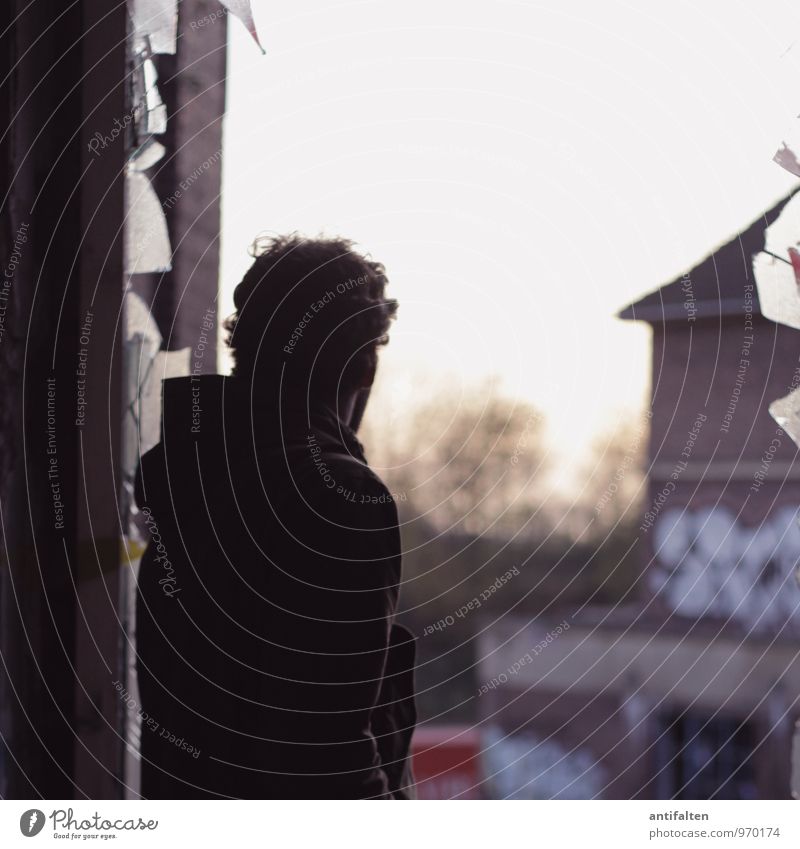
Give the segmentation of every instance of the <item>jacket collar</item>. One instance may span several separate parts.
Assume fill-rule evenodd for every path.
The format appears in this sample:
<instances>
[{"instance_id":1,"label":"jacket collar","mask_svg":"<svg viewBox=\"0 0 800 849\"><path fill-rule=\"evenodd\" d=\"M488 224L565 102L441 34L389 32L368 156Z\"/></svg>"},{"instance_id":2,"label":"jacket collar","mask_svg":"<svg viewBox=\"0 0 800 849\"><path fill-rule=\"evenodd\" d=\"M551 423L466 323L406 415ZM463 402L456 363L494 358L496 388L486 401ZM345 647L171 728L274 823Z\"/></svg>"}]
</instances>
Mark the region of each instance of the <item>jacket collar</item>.
<instances>
[{"instance_id":1,"label":"jacket collar","mask_svg":"<svg viewBox=\"0 0 800 849\"><path fill-rule=\"evenodd\" d=\"M321 447L328 447L333 450L345 451L365 463L366 459L363 446L350 426L339 417L333 408L325 404L320 404L309 412L309 435L314 435L320 443Z\"/></svg>"},{"instance_id":2,"label":"jacket collar","mask_svg":"<svg viewBox=\"0 0 800 849\"><path fill-rule=\"evenodd\" d=\"M221 439L228 426L251 431L251 424L258 436L276 444L282 442L288 447L307 443L308 437L313 436L323 450L348 453L365 463L364 450L354 431L340 418L331 406L321 402L310 402L306 396L290 391L283 392L255 391L249 380L221 375L207 375L199 377L170 378L163 381L162 440L170 433L181 443Z\"/></svg>"}]
</instances>

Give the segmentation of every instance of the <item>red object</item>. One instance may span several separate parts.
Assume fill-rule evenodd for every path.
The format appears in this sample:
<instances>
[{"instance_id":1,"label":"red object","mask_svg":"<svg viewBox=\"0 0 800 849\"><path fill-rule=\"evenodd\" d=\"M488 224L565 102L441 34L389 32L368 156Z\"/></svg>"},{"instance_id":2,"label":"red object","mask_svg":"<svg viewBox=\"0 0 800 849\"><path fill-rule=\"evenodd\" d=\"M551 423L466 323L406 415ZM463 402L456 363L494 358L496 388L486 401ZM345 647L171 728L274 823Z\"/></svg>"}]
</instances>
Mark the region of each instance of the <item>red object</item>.
<instances>
[{"instance_id":1,"label":"red object","mask_svg":"<svg viewBox=\"0 0 800 849\"><path fill-rule=\"evenodd\" d=\"M480 740L478 730L469 726L445 725L419 727L415 732L412 743L413 765L419 799L481 799L480 784L482 779L479 760Z\"/></svg>"}]
</instances>

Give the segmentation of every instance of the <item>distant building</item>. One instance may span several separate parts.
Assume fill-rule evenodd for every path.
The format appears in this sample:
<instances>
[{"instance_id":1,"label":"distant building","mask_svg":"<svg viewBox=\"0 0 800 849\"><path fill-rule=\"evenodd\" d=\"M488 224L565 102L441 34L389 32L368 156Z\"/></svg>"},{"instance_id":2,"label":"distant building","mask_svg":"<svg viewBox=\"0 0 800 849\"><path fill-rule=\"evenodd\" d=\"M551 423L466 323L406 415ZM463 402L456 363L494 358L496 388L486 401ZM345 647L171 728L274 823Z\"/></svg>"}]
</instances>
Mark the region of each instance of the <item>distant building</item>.
<instances>
[{"instance_id":1,"label":"distant building","mask_svg":"<svg viewBox=\"0 0 800 849\"><path fill-rule=\"evenodd\" d=\"M764 230L779 216L787 197L685 274L621 311L621 319L648 321L653 331L650 437L647 461L648 492L636 547L629 554L642 568L634 591L622 606L561 611L546 621L504 620L481 637L479 679L494 683L481 697L483 719L510 737L531 764L533 795L618 798L785 798L790 796L790 747L800 691L800 591L794 574L800 557L800 472L795 445L768 414L768 404L800 385L800 333L762 317L752 271L752 256L764 249ZM541 751L550 745L552 763L542 766ZM568 764L574 778L552 778Z\"/></svg>"}]
</instances>

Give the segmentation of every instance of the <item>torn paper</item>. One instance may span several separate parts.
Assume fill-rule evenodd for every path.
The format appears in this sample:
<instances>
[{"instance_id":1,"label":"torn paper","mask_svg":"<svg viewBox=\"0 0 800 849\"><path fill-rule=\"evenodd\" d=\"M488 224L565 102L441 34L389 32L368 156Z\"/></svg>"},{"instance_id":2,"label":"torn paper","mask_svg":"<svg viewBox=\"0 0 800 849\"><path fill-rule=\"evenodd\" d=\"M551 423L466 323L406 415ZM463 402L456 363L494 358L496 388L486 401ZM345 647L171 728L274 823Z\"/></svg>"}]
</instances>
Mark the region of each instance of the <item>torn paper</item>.
<instances>
[{"instance_id":1,"label":"torn paper","mask_svg":"<svg viewBox=\"0 0 800 849\"><path fill-rule=\"evenodd\" d=\"M163 380L174 377L184 377L190 375L191 352L189 348L173 351L158 351L152 362L152 366L145 376L139 369L139 376L144 378L140 386L137 399L136 432L136 440L138 451L144 453L157 444L160 439L161 407L162 395L161 388Z\"/></svg>"},{"instance_id":2,"label":"torn paper","mask_svg":"<svg viewBox=\"0 0 800 849\"><path fill-rule=\"evenodd\" d=\"M124 304L124 317L125 337L126 341L137 335L141 336L149 358L153 358L161 348L162 336L154 319L144 300L134 292L129 290L125 295Z\"/></svg>"},{"instance_id":3,"label":"torn paper","mask_svg":"<svg viewBox=\"0 0 800 849\"><path fill-rule=\"evenodd\" d=\"M800 447L800 388L796 388L788 395L772 402L769 407L770 414L776 422L790 437Z\"/></svg>"},{"instance_id":4,"label":"torn paper","mask_svg":"<svg viewBox=\"0 0 800 849\"><path fill-rule=\"evenodd\" d=\"M125 272L130 274L169 271L171 267L171 250L166 219L161 203L147 176L143 172L152 167L164 156L165 148L154 139L150 139L138 149L129 160L126 176L125 260Z\"/></svg>"},{"instance_id":5,"label":"torn paper","mask_svg":"<svg viewBox=\"0 0 800 849\"><path fill-rule=\"evenodd\" d=\"M147 177L133 169L129 169L126 175L125 261L126 273L131 274L170 271L171 267L171 250L166 219L158 198Z\"/></svg>"},{"instance_id":6,"label":"torn paper","mask_svg":"<svg viewBox=\"0 0 800 849\"><path fill-rule=\"evenodd\" d=\"M125 408L124 471L133 475L140 456L160 441L161 382L167 378L189 376L192 350L186 348L175 351L160 351L161 335L146 307L139 298L139 304L132 302L130 292L126 300L126 332L124 364ZM141 309L147 312L148 318L144 319Z\"/></svg>"},{"instance_id":7,"label":"torn paper","mask_svg":"<svg viewBox=\"0 0 800 849\"><path fill-rule=\"evenodd\" d=\"M128 0L128 6L133 24L134 36L137 48L145 45L152 54L174 54L176 50L177 22L177 0Z\"/></svg>"},{"instance_id":8,"label":"torn paper","mask_svg":"<svg viewBox=\"0 0 800 849\"><path fill-rule=\"evenodd\" d=\"M753 256L753 269L757 287L761 314L770 320L800 329L800 291L794 265L800 258L796 247L800 238L800 195L796 195L789 200L778 218L765 232L765 250ZM793 259L792 251L797 255Z\"/></svg>"},{"instance_id":9,"label":"torn paper","mask_svg":"<svg viewBox=\"0 0 800 849\"><path fill-rule=\"evenodd\" d=\"M792 266L764 253L759 253L753 257L753 269L758 291L760 310L763 316L772 321L800 329L800 299Z\"/></svg>"},{"instance_id":10,"label":"torn paper","mask_svg":"<svg viewBox=\"0 0 800 849\"><path fill-rule=\"evenodd\" d=\"M154 63L149 59L141 59L132 72L133 88L134 116L137 133L139 139L151 134L161 134L166 131L167 121L167 112L166 107L161 98L157 85L158 77Z\"/></svg>"},{"instance_id":11,"label":"torn paper","mask_svg":"<svg viewBox=\"0 0 800 849\"><path fill-rule=\"evenodd\" d=\"M773 157L773 161L794 175L800 177L800 163L793 149L783 142L781 147Z\"/></svg>"},{"instance_id":12,"label":"torn paper","mask_svg":"<svg viewBox=\"0 0 800 849\"><path fill-rule=\"evenodd\" d=\"M151 59L145 59L142 65L143 69L145 89L144 93L145 113L145 132L153 134L162 134L166 131L167 119L167 110L158 90L157 83L158 78L155 66Z\"/></svg>"},{"instance_id":13,"label":"torn paper","mask_svg":"<svg viewBox=\"0 0 800 849\"><path fill-rule=\"evenodd\" d=\"M260 42L253 17L251 7L249 0L221 0L222 4L235 16L241 20L263 54L266 52Z\"/></svg>"},{"instance_id":14,"label":"torn paper","mask_svg":"<svg viewBox=\"0 0 800 849\"><path fill-rule=\"evenodd\" d=\"M136 149L132 155L130 160L129 167L138 172L143 172L153 167L156 163L162 159L166 151L164 146L154 139L148 139L145 143Z\"/></svg>"}]
</instances>

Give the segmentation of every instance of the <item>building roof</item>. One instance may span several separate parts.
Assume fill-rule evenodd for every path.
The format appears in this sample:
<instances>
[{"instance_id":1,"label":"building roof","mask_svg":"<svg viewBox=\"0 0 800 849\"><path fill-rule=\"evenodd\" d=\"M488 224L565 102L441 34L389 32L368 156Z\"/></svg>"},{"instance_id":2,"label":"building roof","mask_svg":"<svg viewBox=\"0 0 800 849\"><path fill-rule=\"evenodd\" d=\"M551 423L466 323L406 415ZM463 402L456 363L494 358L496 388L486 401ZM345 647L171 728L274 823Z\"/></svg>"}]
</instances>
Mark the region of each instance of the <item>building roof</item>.
<instances>
[{"instance_id":1,"label":"building roof","mask_svg":"<svg viewBox=\"0 0 800 849\"><path fill-rule=\"evenodd\" d=\"M742 231L714 250L690 270L626 307L618 313L619 318L627 320L640 320L656 323L686 318L691 307L696 318L708 318L741 313L743 284L753 281L751 257L765 248L765 229L775 222L785 206L798 190L794 189L771 208L762 213ZM753 308L759 313L757 292L753 291Z\"/></svg>"}]
</instances>

